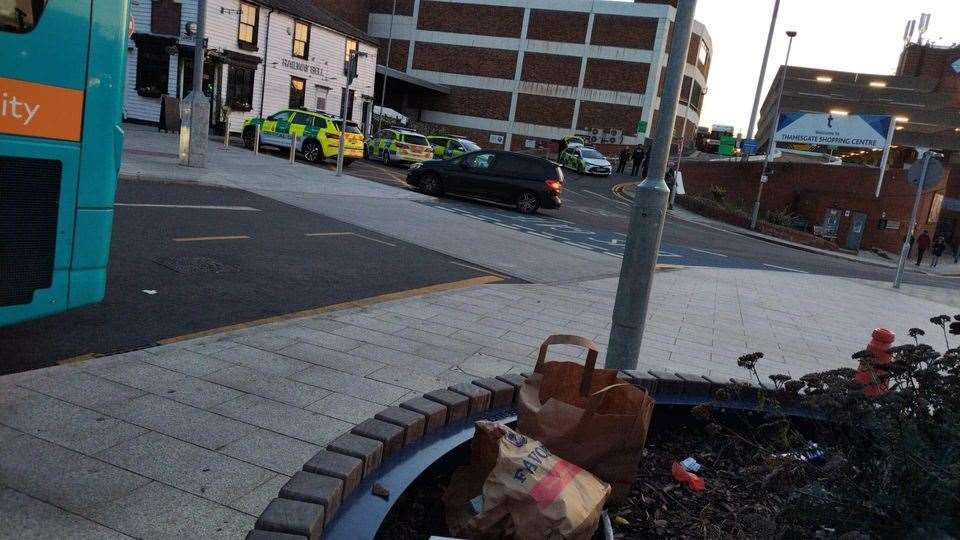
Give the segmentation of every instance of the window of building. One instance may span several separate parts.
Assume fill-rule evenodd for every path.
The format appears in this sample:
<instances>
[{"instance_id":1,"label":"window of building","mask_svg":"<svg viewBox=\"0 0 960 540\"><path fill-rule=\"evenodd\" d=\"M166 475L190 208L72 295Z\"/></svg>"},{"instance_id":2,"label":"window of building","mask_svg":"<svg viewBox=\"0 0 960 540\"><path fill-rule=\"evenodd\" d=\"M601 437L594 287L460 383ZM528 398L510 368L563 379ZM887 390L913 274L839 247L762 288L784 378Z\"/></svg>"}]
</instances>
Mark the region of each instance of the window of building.
<instances>
[{"instance_id":1,"label":"window of building","mask_svg":"<svg viewBox=\"0 0 960 540\"><path fill-rule=\"evenodd\" d=\"M0 2L0 31L19 33L26 33L31 31L36 25L46 5L46 0L8 0L4 2Z\"/></svg>"},{"instance_id":2,"label":"window of building","mask_svg":"<svg viewBox=\"0 0 960 540\"><path fill-rule=\"evenodd\" d=\"M349 61L353 52L358 50L358 41L353 39L347 39L346 41L344 61L345 63Z\"/></svg>"},{"instance_id":3,"label":"window of building","mask_svg":"<svg viewBox=\"0 0 960 540\"><path fill-rule=\"evenodd\" d=\"M304 107L305 101L305 89L306 83L305 79L297 77L291 77L288 106L291 108L300 108Z\"/></svg>"},{"instance_id":4,"label":"window of building","mask_svg":"<svg viewBox=\"0 0 960 540\"><path fill-rule=\"evenodd\" d=\"M138 45L137 52L136 75L136 90L139 95L146 97L159 97L168 91L169 63L170 56L162 44L153 42L145 42Z\"/></svg>"},{"instance_id":5,"label":"window of building","mask_svg":"<svg viewBox=\"0 0 960 540\"><path fill-rule=\"evenodd\" d=\"M698 53L697 59L699 64L703 64L706 65L708 61L709 57L709 50L701 37Z\"/></svg>"},{"instance_id":6,"label":"window of building","mask_svg":"<svg viewBox=\"0 0 960 540\"><path fill-rule=\"evenodd\" d=\"M327 100L330 89L326 87L319 85L315 85L316 103L316 111L326 111L327 105Z\"/></svg>"},{"instance_id":7,"label":"window of building","mask_svg":"<svg viewBox=\"0 0 960 540\"><path fill-rule=\"evenodd\" d=\"M349 96L349 98L346 107L346 115L345 115L348 120L352 120L355 96L355 91L351 90L347 94L346 88L343 88L341 92L340 110L343 111L344 103L344 98Z\"/></svg>"},{"instance_id":8,"label":"window of building","mask_svg":"<svg viewBox=\"0 0 960 540\"><path fill-rule=\"evenodd\" d=\"M307 23L299 21L295 21L294 24L292 52L293 56L304 59L308 58L309 51L310 29L310 25Z\"/></svg>"},{"instance_id":9,"label":"window of building","mask_svg":"<svg viewBox=\"0 0 960 540\"><path fill-rule=\"evenodd\" d=\"M238 33L238 44L239 48L249 50L256 50L257 48L259 9L256 5L244 2L240 2L240 7Z\"/></svg>"},{"instance_id":10,"label":"window of building","mask_svg":"<svg viewBox=\"0 0 960 540\"><path fill-rule=\"evenodd\" d=\"M694 81L693 86L692 92L690 100L690 107L697 111L701 111L703 96L703 90L701 86L698 82Z\"/></svg>"},{"instance_id":11,"label":"window of building","mask_svg":"<svg viewBox=\"0 0 960 540\"><path fill-rule=\"evenodd\" d=\"M228 74L226 94L226 104L234 111L252 111L253 103L255 73L255 69L247 67L234 65L230 65L228 69Z\"/></svg>"},{"instance_id":12,"label":"window of building","mask_svg":"<svg viewBox=\"0 0 960 540\"><path fill-rule=\"evenodd\" d=\"M151 32L155 34L172 35L176 36L180 34L181 8L181 3L173 0L153 0L151 6Z\"/></svg>"}]
</instances>

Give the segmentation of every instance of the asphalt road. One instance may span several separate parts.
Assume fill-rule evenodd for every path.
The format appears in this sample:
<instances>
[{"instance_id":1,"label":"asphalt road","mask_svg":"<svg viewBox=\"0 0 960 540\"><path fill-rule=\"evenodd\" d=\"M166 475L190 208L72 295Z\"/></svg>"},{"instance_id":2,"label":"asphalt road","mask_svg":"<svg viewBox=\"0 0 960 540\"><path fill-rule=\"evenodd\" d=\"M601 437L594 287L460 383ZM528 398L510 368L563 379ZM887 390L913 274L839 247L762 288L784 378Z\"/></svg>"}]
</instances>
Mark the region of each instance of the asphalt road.
<instances>
[{"instance_id":1,"label":"asphalt road","mask_svg":"<svg viewBox=\"0 0 960 540\"><path fill-rule=\"evenodd\" d=\"M80 356L112 354L154 345L159 341L198 332L385 294L482 277L492 273L466 262L240 190L212 187L142 182L121 182L118 191L106 297L101 304L0 329L0 374L38 368Z\"/></svg>"}]
</instances>

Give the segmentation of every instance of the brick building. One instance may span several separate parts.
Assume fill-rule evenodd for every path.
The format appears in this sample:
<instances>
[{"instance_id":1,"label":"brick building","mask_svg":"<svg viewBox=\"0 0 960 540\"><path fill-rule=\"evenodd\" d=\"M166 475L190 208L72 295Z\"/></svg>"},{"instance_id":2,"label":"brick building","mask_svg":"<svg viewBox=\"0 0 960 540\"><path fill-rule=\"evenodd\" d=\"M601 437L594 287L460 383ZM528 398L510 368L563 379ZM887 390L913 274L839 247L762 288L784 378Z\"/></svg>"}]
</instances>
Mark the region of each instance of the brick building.
<instances>
[{"instance_id":1,"label":"brick building","mask_svg":"<svg viewBox=\"0 0 960 540\"><path fill-rule=\"evenodd\" d=\"M602 0L396 0L396 15L392 15L395 0L368 0L369 14L366 31L381 41L377 70L377 101L386 80L386 105L417 121L468 136L484 146L513 149L543 145L574 133L585 135L604 134L607 142L626 144L642 143L643 135L636 133L639 120L654 126L675 10L670 1L628 2ZM687 122L687 133L695 132L711 58L711 40L703 25L694 23L677 122ZM319 5L326 5L344 19L357 9L331 6L350 2L314 0Z\"/></svg>"}]
</instances>

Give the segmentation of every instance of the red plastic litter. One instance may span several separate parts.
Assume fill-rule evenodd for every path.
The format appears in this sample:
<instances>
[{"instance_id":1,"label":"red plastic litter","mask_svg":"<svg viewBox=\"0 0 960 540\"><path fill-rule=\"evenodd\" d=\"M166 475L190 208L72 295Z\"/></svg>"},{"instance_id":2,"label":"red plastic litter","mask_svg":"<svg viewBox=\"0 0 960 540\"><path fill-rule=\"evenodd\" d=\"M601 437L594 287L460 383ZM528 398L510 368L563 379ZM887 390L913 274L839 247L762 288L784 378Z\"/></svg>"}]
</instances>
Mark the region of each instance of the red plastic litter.
<instances>
[{"instance_id":1,"label":"red plastic litter","mask_svg":"<svg viewBox=\"0 0 960 540\"><path fill-rule=\"evenodd\" d=\"M674 478L678 481L686 485L693 491L701 491L705 489L705 482L701 477L688 471L678 462L674 461L672 465L672 473Z\"/></svg>"}]
</instances>

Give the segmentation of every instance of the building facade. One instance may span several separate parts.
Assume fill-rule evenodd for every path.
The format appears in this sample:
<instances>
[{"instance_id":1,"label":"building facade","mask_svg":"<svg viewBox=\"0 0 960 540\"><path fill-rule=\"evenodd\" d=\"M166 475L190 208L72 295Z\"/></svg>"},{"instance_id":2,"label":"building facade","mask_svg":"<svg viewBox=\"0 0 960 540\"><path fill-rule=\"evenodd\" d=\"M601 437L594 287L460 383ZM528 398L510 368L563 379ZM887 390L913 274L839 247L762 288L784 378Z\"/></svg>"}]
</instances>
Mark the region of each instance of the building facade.
<instances>
[{"instance_id":1,"label":"building facade","mask_svg":"<svg viewBox=\"0 0 960 540\"><path fill-rule=\"evenodd\" d=\"M346 96L348 118L366 125L372 112L377 46L376 39L305 0L206 0L206 19L207 53L205 62L203 90L212 100L211 126L220 131L228 127L237 132L245 116L268 115L288 107L299 106L339 115ZM128 57L124 111L127 121L159 122L162 96L184 97L192 90L193 37L186 34L187 23L197 21L197 0L132 0L130 6L134 26ZM347 95L344 63L353 49L367 55L359 59L358 76Z\"/></svg>"},{"instance_id":2,"label":"building facade","mask_svg":"<svg viewBox=\"0 0 960 540\"><path fill-rule=\"evenodd\" d=\"M386 105L413 119L471 138L483 146L510 149L534 148L572 134L588 135L594 143L640 144L655 124L664 77L670 34L677 9L668 2L625 2L598 0L369 0L368 32L380 41L381 53L377 67L378 93L386 82ZM704 26L696 22L693 29L677 117L677 130L684 126L691 139L696 127L710 65L712 43ZM640 122L646 122L645 133L637 133Z\"/></svg>"}]
</instances>

